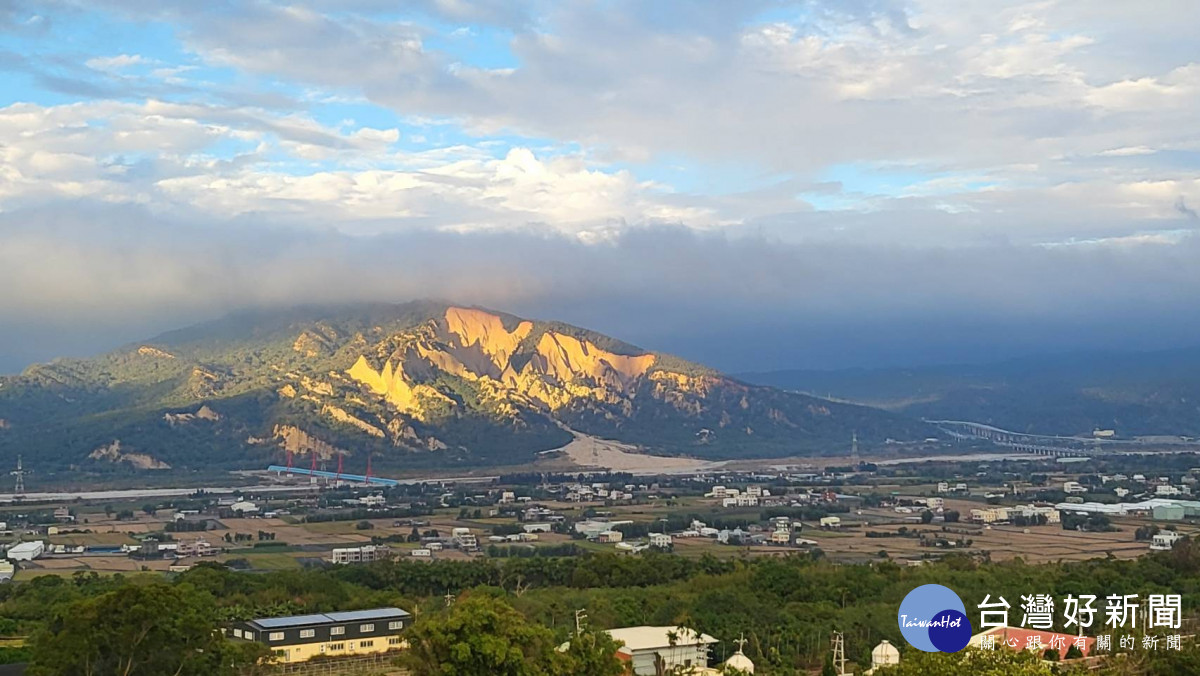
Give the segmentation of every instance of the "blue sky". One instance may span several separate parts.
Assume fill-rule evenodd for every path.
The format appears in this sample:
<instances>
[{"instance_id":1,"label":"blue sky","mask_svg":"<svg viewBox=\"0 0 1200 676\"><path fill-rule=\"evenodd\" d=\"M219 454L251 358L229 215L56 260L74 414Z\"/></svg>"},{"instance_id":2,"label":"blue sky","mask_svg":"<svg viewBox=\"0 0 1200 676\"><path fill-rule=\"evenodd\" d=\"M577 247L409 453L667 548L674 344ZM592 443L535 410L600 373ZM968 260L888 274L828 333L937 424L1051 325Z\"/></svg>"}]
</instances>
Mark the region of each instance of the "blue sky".
<instances>
[{"instance_id":1,"label":"blue sky","mask_svg":"<svg viewBox=\"0 0 1200 676\"><path fill-rule=\"evenodd\" d=\"M1066 0L682 1L413 0L400 11L378 0L275 0L150 3L12 0L0 10L0 283L32 292L0 301L0 323L23 327L0 341L0 368L65 351L80 352L247 305L277 305L319 298L396 300L429 295L563 317L667 350L676 344L719 362L722 345L683 334L695 312L727 326L747 326L776 365L853 364L1070 346L1154 346L1190 340L1198 281L1189 273L1200 198L1200 142L1193 130L1200 103L1200 59L1185 6L1165 0L1133 5ZM1047 322L1043 341L1015 341L994 329L1010 321ZM1124 306L1146 330L1111 330L1108 319ZM901 344L887 344L888 329L863 330L863 316L900 331ZM976 329L953 332L929 328L951 316ZM97 327L102 338L72 337L75 320ZM36 259L45 250L70 273Z\"/></svg>"}]
</instances>

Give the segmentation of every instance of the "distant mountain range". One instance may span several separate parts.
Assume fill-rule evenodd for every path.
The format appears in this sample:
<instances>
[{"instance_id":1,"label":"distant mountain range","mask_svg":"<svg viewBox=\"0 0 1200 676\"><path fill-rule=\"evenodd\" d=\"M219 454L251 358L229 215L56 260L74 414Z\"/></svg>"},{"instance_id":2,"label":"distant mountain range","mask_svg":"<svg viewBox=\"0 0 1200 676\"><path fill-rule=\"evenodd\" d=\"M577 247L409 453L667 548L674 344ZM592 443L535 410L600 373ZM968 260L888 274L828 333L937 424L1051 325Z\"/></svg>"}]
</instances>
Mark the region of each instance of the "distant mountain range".
<instances>
[{"instance_id":1,"label":"distant mountain range","mask_svg":"<svg viewBox=\"0 0 1200 676\"><path fill-rule=\"evenodd\" d=\"M1164 435L1200 436L1200 348L1140 353L1091 353L1043 356L978 365L943 366L903 369L854 369L831 371L798 370L740 374L740 378L748 382L883 408L917 418L970 420L1022 432L1053 434L1090 434L1097 429L1112 429L1121 437Z\"/></svg>"},{"instance_id":2,"label":"distant mountain range","mask_svg":"<svg viewBox=\"0 0 1200 676\"><path fill-rule=\"evenodd\" d=\"M646 351L601 334L557 322L532 321L484 309L422 302L400 305L354 305L239 314L172 332L90 359L62 359L29 367L21 375L0 378L0 457L10 464L18 453L45 467L94 471L259 467L293 452L297 466L306 467L314 453L324 463L343 453L348 471L363 471L368 453L379 468L520 464L570 441L573 431L635 444L651 452L721 458L843 452L853 432L866 445L889 439L923 439L933 432L923 423L897 414L741 382L669 355Z\"/></svg>"}]
</instances>

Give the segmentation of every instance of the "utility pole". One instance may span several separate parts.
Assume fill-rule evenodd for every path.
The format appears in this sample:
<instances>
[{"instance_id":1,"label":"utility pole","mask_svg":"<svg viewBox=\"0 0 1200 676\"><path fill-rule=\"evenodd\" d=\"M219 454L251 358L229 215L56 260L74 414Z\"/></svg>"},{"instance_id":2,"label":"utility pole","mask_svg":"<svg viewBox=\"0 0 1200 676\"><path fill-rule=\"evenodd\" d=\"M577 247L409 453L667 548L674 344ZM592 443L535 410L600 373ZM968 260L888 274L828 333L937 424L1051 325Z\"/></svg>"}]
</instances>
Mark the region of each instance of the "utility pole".
<instances>
[{"instance_id":1,"label":"utility pole","mask_svg":"<svg viewBox=\"0 0 1200 676\"><path fill-rule=\"evenodd\" d=\"M832 657L833 665L837 672L838 676L849 676L845 670L846 659L844 652L844 637L843 633L839 631L834 631L831 637Z\"/></svg>"},{"instance_id":2,"label":"utility pole","mask_svg":"<svg viewBox=\"0 0 1200 676\"><path fill-rule=\"evenodd\" d=\"M456 597L451 593L447 592L447 594L443 597L446 607L449 608L455 603Z\"/></svg>"}]
</instances>

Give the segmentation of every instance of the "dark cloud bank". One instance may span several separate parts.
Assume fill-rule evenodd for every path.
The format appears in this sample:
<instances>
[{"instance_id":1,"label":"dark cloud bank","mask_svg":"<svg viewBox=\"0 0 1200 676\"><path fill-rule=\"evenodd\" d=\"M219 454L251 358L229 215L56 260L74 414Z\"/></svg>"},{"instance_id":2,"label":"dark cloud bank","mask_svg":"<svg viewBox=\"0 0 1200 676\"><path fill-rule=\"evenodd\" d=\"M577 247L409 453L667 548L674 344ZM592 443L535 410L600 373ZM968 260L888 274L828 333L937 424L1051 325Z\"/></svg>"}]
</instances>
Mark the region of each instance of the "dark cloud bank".
<instances>
[{"instance_id":1,"label":"dark cloud bank","mask_svg":"<svg viewBox=\"0 0 1200 676\"><path fill-rule=\"evenodd\" d=\"M62 355L86 355L236 309L334 301L395 301L434 297L580 324L650 348L673 352L729 371L891 365L984 360L1028 353L1100 348L1143 349L1197 344L1200 244L1193 235L1170 244L1140 243L1046 247L997 244L948 249L787 243L763 235L705 234L682 227L631 227L606 242L585 244L572 237L539 231L460 234L420 230L372 237L351 237L332 230L300 230L249 219L220 223L171 220L138 208L79 204L0 215L0 371L15 372L30 362Z\"/></svg>"}]
</instances>

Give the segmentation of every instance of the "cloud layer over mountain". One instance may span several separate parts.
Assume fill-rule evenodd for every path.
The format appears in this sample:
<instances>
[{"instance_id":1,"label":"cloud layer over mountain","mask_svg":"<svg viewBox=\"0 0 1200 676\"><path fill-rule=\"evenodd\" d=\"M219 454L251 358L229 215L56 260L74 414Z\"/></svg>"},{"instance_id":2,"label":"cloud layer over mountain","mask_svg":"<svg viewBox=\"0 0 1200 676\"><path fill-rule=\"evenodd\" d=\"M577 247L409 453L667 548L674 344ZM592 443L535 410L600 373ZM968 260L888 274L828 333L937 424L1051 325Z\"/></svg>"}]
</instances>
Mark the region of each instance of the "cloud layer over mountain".
<instances>
[{"instance_id":1,"label":"cloud layer over mountain","mask_svg":"<svg viewBox=\"0 0 1200 676\"><path fill-rule=\"evenodd\" d=\"M85 353L237 307L319 300L395 300L433 296L564 319L730 369L942 361L1081 347L1154 347L1194 342L1200 159L1200 70L1187 3L967 2L864 0L853 2L418 2L399 10L373 0L219 3L29 3L0 1L0 284L0 370L64 352Z\"/></svg>"}]
</instances>

